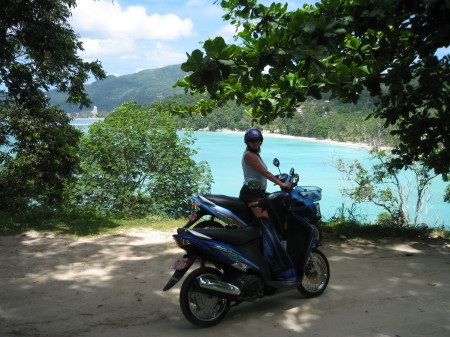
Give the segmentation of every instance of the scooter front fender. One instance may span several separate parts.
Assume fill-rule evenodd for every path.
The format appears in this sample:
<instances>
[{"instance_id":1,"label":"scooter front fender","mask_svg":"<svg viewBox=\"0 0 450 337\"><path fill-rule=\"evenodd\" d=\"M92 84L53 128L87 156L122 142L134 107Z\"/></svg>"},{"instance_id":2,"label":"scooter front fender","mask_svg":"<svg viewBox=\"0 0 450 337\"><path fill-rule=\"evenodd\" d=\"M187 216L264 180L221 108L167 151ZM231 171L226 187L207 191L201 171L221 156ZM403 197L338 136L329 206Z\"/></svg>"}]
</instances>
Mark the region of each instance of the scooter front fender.
<instances>
[{"instance_id":1,"label":"scooter front fender","mask_svg":"<svg viewBox=\"0 0 450 337\"><path fill-rule=\"evenodd\" d=\"M184 264L182 268L176 268L178 262L179 264L180 259L175 263L174 267L175 271L174 273L165 286L164 285L163 291L166 291L172 288L186 273L195 261L196 257L188 257L188 263ZM185 255L183 258L187 258Z\"/></svg>"}]
</instances>

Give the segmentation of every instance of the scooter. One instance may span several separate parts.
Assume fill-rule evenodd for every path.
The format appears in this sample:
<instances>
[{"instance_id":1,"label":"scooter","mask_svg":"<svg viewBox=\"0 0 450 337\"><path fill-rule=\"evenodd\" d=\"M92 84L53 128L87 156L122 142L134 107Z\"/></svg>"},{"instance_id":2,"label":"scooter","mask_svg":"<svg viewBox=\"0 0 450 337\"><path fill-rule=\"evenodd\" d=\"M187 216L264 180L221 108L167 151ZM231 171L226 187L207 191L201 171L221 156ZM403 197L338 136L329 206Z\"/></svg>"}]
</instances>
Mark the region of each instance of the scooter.
<instances>
[{"instance_id":1,"label":"scooter","mask_svg":"<svg viewBox=\"0 0 450 337\"><path fill-rule=\"evenodd\" d=\"M278 191L262 197L256 206L269 211L275 231L270 229L271 223L261 222L261 218L253 219L252 212L244 202L237 198L218 195L202 195L190 197L198 209L183 228L179 228L173 236L177 245L187 252L174 263L174 273L163 289L165 291L171 289L187 272L194 263L199 262L200 267L191 272L185 279L181 287L179 298L181 310L188 321L199 327L208 327L219 323L231 307L246 301L251 301L295 288L307 298L320 296L327 287L330 275L330 268L327 258L318 248L321 244L305 215L310 215L311 209L301 200L292 196L290 191ZM298 176L293 170L281 177L295 185L298 181ZM281 271L275 272L274 263L282 266ZM196 222L209 214L210 219ZM285 250L279 250L283 245L285 241Z\"/></svg>"}]
</instances>

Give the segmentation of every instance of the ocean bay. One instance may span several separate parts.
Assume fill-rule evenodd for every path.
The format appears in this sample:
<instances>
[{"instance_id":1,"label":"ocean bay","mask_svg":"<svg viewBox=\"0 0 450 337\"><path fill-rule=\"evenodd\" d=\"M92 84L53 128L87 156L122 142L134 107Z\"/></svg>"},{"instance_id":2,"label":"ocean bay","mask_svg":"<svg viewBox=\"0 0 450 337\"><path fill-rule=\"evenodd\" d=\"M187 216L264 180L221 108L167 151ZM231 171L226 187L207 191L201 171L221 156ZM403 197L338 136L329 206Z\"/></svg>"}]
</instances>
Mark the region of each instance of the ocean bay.
<instances>
[{"instance_id":1,"label":"ocean bay","mask_svg":"<svg viewBox=\"0 0 450 337\"><path fill-rule=\"evenodd\" d=\"M343 198L340 192L345 184L340 173L331 164L333 159L342 158L347 162L357 159L364 164L366 168L370 168L372 163L367 149L338 144L332 144L288 137L277 137L269 134L265 136L261 154L269 169L274 175L279 171L271 164L274 157L278 158L281 163L280 167L282 172L287 172L293 167L300 176L299 185L318 186L322 188L321 210L324 218L328 219L336 214L341 207L350 208L352 204L351 200ZM210 166L214 181L212 185L212 193L233 196L238 196L243 180L242 176L241 159L245 146L243 142L243 133L229 132L211 132L197 131L192 133L196 140L193 147L199 149L194 158L197 161L206 161ZM419 221L426 223L432 227L445 224L448 229L450 216L450 205L442 200L446 185L439 176L433 181L430 191L427 212ZM356 204L355 214L359 214L372 221L383 209L368 203ZM415 198L414 190L412 190L409 202L409 209L412 216ZM73 124L89 125L97 120L74 120ZM269 182L268 191L276 191L277 187ZM180 136L185 132L179 131Z\"/></svg>"}]
</instances>

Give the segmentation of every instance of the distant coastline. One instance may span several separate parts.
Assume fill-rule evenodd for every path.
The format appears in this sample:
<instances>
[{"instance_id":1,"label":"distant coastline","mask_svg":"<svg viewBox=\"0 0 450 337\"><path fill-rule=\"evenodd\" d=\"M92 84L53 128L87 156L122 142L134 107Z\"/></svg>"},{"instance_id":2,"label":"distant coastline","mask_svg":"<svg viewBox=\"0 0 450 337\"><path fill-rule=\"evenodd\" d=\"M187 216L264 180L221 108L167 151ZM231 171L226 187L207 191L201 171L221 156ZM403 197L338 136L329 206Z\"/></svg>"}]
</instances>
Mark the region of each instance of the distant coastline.
<instances>
[{"instance_id":1,"label":"distant coastline","mask_svg":"<svg viewBox=\"0 0 450 337\"><path fill-rule=\"evenodd\" d=\"M106 118L102 117L92 117L88 118L74 118L71 120L103 120Z\"/></svg>"},{"instance_id":2,"label":"distant coastline","mask_svg":"<svg viewBox=\"0 0 450 337\"><path fill-rule=\"evenodd\" d=\"M295 139L304 141L317 142L329 144L334 145L370 150L374 147L370 145L365 143L342 141L310 137L287 135L265 131L262 131L263 135L269 137L283 138L290 139ZM226 133L245 134L245 131L239 131L228 129L219 129L215 131L211 131L207 129L194 130L197 132L219 132ZM82 120L103 120L106 118L97 117L93 118L74 118L73 121ZM386 146L380 148L386 150L392 149L389 147L384 147ZM185 131L184 129L180 131Z\"/></svg>"},{"instance_id":3,"label":"distant coastline","mask_svg":"<svg viewBox=\"0 0 450 337\"><path fill-rule=\"evenodd\" d=\"M329 144L363 149L370 150L373 148L371 145L363 143L352 142L338 141L329 139L325 139L310 137L287 135L265 131L262 131L263 135L269 137L283 138L290 139L295 139L305 141L317 142ZM215 132L234 133L245 135L245 131L238 131L227 129L220 129ZM381 149L392 149L389 147L381 147ZM197 130L201 131L212 132L206 130Z\"/></svg>"}]
</instances>

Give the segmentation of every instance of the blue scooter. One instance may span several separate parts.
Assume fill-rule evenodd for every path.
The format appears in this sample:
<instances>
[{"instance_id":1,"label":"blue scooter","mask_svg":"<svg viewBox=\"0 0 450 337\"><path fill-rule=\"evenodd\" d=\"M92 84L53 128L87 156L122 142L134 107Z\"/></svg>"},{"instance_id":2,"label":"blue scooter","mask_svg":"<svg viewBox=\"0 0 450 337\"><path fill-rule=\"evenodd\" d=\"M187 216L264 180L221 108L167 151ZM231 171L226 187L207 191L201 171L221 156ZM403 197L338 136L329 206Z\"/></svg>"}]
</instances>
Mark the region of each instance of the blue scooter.
<instances>
[{"instance_id":1,"label":"blue scooter","mask_svg":"<svg viewBox=\"0 0 450 337\"><path fill-rule=\"evenodd\" d=\"M163 289L165 291L173 287L187 272L195 262L199 261L199 267L190 273L183 282L179 298L181 310L188 321L199 327L208 327L219 323L231 307L242 303L296 288L307 298L319 296L324 292L329 282L330 268L326 257L318 248L321 244L308 218L317 213L313 202L308 203L299 191L293 189L289 191L279 191L263 196L256 206L269 211L271 222L261 221L262 217L255 220L249 207L241 199L220 195L201 195L191 197L193 203L199 209L191 215L187 224L173 235L176 244L187 252L174 265L175 272ZM298 181L298 176L292 168L289 174L279 174L279 180L291 182L295 185Z\"/></svg>"}]
</instances>

